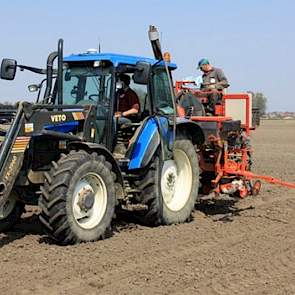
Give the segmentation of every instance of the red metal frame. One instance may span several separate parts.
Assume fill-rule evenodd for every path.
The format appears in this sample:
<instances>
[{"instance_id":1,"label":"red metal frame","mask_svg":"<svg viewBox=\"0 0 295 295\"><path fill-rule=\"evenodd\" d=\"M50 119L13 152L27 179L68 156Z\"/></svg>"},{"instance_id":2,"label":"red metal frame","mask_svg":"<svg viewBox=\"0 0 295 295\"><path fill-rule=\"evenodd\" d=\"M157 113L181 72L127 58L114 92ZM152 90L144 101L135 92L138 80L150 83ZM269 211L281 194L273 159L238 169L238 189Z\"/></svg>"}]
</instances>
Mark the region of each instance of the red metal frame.
<instances>
[{"instance_id":1,"label":"red metal frame","mask_svg":"<svg viewBox=\"0 0 295 295\"><path fill-rule=\"evenodd\" d=\"M255 174L249 171L249 153L253 152L246 145L239 149L229 152L221 139L212 135L209 139L210 142L216 146L215 162L214 167L211 163L206 163L202 156L200 158L200 166L203 171L211 171L216 172L216 177L212 182L216 194L221 192L225 185L220 184L221 179L235 177L240 179L245 183L248 181L255 179L260 179L272 184L276 184L295 189L295 183L288 182L269 176ZM251 98L250 94L244 93L240 94L223 94L222 99L222 104L216 107L216 116L206 116L202 117L196 116L191 116L190 119L196 122L217 122L219 129L221 128L222 122L224 122L233 119L230 117L226 117L226 100L246 100L246 122L242 126L246 136L250 135L251 126L250 117ZM204 94L209 94L213 92L203 92L199 90L191 89L183 86L195 83L191 81L177 81L175 87L176 93L182 90L190 90L196 97L198 99ZM240 197L245 197L249 192L246 185L240 188L239 187ZM230 157L233 154L241 159L239 161L231 160ZM178 115L183 116L185 115L179 106L178 109Z\"/></svg>"},{"instance_id":2,"label":"red metal frame","mask_svg":"<svg viewBox=\"0 0 295 295\"><path fill-rule=\"evenodd\" d=\"M234 172L234 174L246 177L248 179L261 179L269 183L274 184L281 185L286 187L295 189L295 183L294 183L283 181L277 178L275 178L271 176L260 175L247 171L236 171L226 170L226 173L233 174Z\"/></svg>"},{"instance_id":3,"label":"red metal frame","mask_svg":"<svg viewBox=\"0 0 295 295\"><path fill-rule=\"evenodd\" d=\"M250 98L251 100L250 94L244 93L246 94L224 94L223 97L224 104L223 102L224 110L224 114L226 114L226 100L245 100L246 102L246 122L244 126L242 125L245 129L247 134L249 135L250 133L251 122L250 121Z\"/></svg>"}]
</instances>

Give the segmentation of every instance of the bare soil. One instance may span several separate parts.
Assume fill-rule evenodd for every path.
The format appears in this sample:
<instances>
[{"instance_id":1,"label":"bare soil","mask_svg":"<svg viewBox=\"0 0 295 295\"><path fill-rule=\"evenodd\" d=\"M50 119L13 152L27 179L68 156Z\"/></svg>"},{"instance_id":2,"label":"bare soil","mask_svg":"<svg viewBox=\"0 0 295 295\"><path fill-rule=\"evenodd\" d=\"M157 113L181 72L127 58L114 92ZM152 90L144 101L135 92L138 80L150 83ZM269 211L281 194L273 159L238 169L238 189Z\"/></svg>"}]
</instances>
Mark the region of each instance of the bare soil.
<instances>
[{"instance_id":1,"label":"bare soil","mask_svg":"<svg viewBox=\"0 0 295 295\"><path fill-rule=\"evenodd\" d=\"M224 203L199 207L200 211L196 211L192 222L180 225L149 228L122 220L117 221L114 236L106 240L97 242L64 247L54 245L44 237L37 215L37 210L31 207L23 217L22 224L18 225L13 232L0 235L0 294L223 294L295 294L295 191L277 186L265 184L260 195L256 197L250 197L235 204ZM261 126L253 135L255 152L254 159L254 171L295 182L295 121L264 121Z\"/></svg>"}]
</instances>

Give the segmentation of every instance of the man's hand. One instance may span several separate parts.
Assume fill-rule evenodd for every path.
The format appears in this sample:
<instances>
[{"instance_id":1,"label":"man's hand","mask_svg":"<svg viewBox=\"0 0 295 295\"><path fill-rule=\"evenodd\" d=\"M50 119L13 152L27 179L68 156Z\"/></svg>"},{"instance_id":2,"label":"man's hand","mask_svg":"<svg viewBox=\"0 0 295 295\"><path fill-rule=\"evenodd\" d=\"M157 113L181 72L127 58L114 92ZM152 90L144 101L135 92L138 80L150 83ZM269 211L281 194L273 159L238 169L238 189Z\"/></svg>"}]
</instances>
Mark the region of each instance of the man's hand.
<instances>
[{"instance_id":1,"label":"man's hand","mask_svg":"<svg viewBox=\"0 0 295 295\"><path fill-rule=\"evenodd\" d=\"M202 86L202 87L206 88L211 84L209 83L205 83L205 82L201 84Z\"/></svg>"},{"instance_id":2,"label":"man's hand","mask_svg":"<svg viewBox=\"0 0 295 295\"><path fill-rule=\"evenodd\" d=\"M216 89L216 84L210 84L209 86L208 84L208 89L213 90L211 89Z\"/></svg>"},{"instance_id":3,"label":"man's hand","mask_svg":"<svg viewBox=\"0 0 295 295\"><path fill-rule=\"evenodd\" d=\"M215 83L203 83L202 86L201 90L205 91L209 91L214 90L217 88Z\"/></svg>"},{"instance_id":4,"label":"man's hand","mask_svg":"<svg viewBox=\"0 0 295 295\"><path fill-rule=\"evenodd\" d=\"M116 118L121 117L122 117L122 112L116 112L115 115Z\"/></svg>"}]
</instances>

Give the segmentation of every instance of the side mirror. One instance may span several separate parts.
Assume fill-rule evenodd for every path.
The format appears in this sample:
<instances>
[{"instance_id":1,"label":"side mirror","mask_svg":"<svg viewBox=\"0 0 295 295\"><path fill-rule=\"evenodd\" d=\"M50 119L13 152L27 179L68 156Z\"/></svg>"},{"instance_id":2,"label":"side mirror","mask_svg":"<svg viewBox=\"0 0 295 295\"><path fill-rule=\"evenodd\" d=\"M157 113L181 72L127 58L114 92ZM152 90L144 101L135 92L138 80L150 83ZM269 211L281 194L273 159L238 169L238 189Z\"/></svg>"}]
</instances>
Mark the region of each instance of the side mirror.
<instances>
[{"instance_id":1,"label":"side mirror","mask_svg":"<svg viewBox=\"0 0 295 295\"><path fill-rule=\"evenodd\" d=\"M133 77L134 82L138 84L142 84L144 85L148 84L149 79L151 71L151 64L147 62L144 62L140 61L136 63L136 68Z\"/></svg>"},{"instance_id":2,"label":"side mirror","mask_svg":"<svg viewBox=\"0 0 295 295\"><path fill-rule=\"evenodd\" d=\"M10 59L3 59L1 65L1 79L9 80L13 80L15 77L16 72L17 64L16 60Z\"/></svg>"}]
</instances>

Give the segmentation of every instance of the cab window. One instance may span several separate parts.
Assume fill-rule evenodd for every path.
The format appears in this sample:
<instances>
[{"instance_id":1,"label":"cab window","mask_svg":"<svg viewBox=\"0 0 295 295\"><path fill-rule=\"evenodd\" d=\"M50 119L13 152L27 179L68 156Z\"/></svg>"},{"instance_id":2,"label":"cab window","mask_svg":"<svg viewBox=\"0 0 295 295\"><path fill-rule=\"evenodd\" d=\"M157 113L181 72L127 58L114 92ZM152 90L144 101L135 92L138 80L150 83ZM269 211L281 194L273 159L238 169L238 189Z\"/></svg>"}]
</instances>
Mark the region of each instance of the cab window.
<instances>
[{"instance_id":1,"label":"cab window","mask_svg":"<svg viewBox=\"0 0 295 295\"><path fill-rule=\"evenodd\" d=\"M103 100L110 99L111 89L111 73L108 71L86 66L84 67L74 66L76 67L71 67L65 70L64 73L63 96L64 104L72 105L77 104L97 104L97 102L101 102Z\"/></svg>"},{"instance_id":2,"label":"cab window","mask_svg":"<svg viewBox=\"0 0 295 295\"><path fill-rule=\"evenodd\" d=\"M170 89L168 76L164 68L156 68L153 72L153 80L152 78L153 83L152 87L153 95L153 101L156 113L157 112L159 112L163 114L170 115L174 114L174 108L173 101L174 97L171 97L171 93Z\"/></svg>"}]
</instances>

